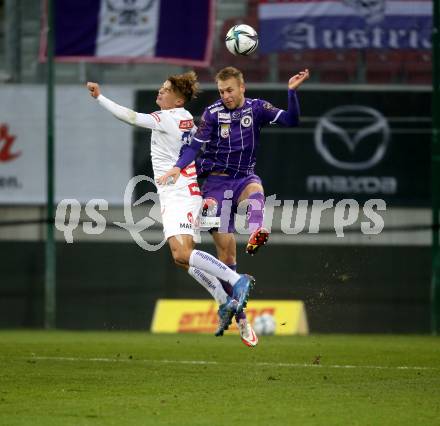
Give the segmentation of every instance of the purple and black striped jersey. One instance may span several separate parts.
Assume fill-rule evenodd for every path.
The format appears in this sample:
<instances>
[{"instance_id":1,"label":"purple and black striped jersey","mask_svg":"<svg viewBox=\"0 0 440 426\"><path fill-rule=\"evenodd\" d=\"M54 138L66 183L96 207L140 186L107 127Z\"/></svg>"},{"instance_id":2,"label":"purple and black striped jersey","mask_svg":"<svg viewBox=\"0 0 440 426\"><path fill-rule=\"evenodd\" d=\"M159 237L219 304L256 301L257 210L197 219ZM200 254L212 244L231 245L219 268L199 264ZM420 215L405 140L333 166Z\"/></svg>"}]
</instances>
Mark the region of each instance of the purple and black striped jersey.
<instances>
[{"instance_id":1,"label":"purple and black striped jersey","mask_svg":"<svg viewBox=\"0 0 440 426\"><path fill-rule=\"evenodd\" d=\"M194 141L204 144L204 151L197 161L197 168L200 176L213 171L226 173L233 177L242 176L253 174L256 161L256 155L259 142L260 130L263 126L275 122L282 111L263 100L246 98L243 106L232 111L225 108L222 102L218 101L205 109L198 129L194 136Z\"/></svg>"}]
</instances>

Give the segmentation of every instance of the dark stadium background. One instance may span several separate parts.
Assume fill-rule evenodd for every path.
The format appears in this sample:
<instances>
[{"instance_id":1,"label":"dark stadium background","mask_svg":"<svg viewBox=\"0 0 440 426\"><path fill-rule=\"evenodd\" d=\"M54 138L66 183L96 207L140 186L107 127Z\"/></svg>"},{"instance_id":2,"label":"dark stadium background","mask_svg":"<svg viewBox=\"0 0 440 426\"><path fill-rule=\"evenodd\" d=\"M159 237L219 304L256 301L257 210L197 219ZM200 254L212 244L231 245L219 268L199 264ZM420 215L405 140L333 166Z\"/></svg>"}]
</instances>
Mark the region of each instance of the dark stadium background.
<instances>
[{"instance_id":1,"label":"dark stadium background","mask_svg":"<svg viewBox=\"0 0 440 426\"><path fill-rule=\"evenodd\" d=\"M399 49L288 51L268 55L256 54L249 58L232 57L223 46L224 32L234 24L244 22L257 27L257 0L217 2L213 60L209 68L197 68L204 92L190 107L198 120L204 106L218 98L212 81L216 71L226 65L235 65L244 71L250 97L261 97L280 107L286 107L286 81L291 74L306 67L310 68L312 77L300 90L302 126L288 131L269 129L263 131L257 169L264 182L267 194L277 194L279 199L355 199L362 205L368 198L384 198L391 218L386 220L380 244L372 236L369 242L356 237L356 230L351 230L349 242L329 243L327 237L336 238L328 227L305 243L290 235L288 242L270 245L255 258L247 258L243 253L243 241L239 243L238 269L255 274L259 283L254 297L264 299L300 299L305 301L311 332L346 332L429 333L431 329L431 131L432 51ZM148 330L156 298L207 298L206 294L184 272L174 268L168 248L146 254L128 236L112 228L114 238L90 240L80 235L73 245L66 244L58 233L57 252L56 327L71 329L130 329ZM0 204L0 328L39 328L44 326L45 232L44 204ZM327 164L315 149L314 130L320 117L331 109L342 105L362 105L376 109L386 118L391 130L391 138L383 159L368 170L344 171ZM41 6L38 1L0 1L0 88L29 85L43 87L46 83L47 64L38 61ZM140 111L154 111L155 88L166 76L189 68L163 64L97 64L83 63L57 63L56 82L61 89L76 86L83 91L85 81L99 81L105 87L121 86L132 89L135 108ZM356 191L340 193L328 189L317 193L309 192L306 183L310 175L381 179L390 176L398 183L394 193ZM152 175L145 133L134 129L131 134L132 173ZM367 147L355 152L359 159L371 155ZM333 155L344 157L348 153L337 146ZM213 244L203 244L201 248L213 252ZM121 206L110 206L110 210L120 213Z\"/></svg>"}]
</instances>

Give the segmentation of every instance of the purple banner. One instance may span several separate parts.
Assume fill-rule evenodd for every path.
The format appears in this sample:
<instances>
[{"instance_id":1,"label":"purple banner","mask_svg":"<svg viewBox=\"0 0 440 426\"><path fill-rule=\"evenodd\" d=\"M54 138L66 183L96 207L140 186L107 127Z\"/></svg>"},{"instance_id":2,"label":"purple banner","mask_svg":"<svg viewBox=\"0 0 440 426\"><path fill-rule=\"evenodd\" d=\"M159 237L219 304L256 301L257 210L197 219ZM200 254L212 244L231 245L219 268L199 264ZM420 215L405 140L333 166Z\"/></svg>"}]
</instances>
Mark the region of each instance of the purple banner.
<instances>
[{"instance_id":1,"label":"purple banner","mask_svg":"<svg viewBox=\"0 0 440 426\"><path fill-rule=\"evenodd\" d=\"M62 0L55 2L55 54L58 61L74 62L79 61L102 62L165 62L186 65L208 66L211 59L214 24L214 0L187 0L180 2L169 0ZM46 53L47 17L44 12L40 52L40 59L45 60ZM47 9L45 0L43 11Z\"/></svg>"},{"instance_id":2,"label":"purple banner","mask_svg":"<svg viewBox=\"0 0 440 426\"><path fill-rule=\"evenodd\" d=\"M323 1L297 1L278 3L268 3L259 5L259 15L260 51L264 53L287 50L320 49L356 49L375 48L382 49L386 48L397 49L431 49L432 19L432 2L425 0L407 1L403 0L379 0L370 3L357 0Z\"/></svg>"}]
</instances>

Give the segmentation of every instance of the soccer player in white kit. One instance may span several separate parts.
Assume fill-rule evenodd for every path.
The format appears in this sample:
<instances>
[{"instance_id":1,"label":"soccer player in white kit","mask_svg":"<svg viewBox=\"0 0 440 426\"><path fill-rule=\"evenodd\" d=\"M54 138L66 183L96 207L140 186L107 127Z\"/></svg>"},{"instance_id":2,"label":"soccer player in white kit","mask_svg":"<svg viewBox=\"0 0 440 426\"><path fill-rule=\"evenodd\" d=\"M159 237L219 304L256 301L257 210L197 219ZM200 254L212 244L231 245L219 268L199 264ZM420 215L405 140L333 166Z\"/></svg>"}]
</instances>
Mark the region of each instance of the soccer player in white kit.
<instances>
[{"instance_id":1,"label":"soccer player in white kit","mask_svg":"<svg viewBox=\"0 0 440 426\"><path fill-rule=\"evenodd\" d=\"M228 328L234 315L243 311L246 306L250 290L254 284L253 278L247 275L240 275L208 253L194 249L194 243L199 241L197 224L202 202L201 194L197 181L194 162L184 169L172 185L158 185L158 192L160 201L164 232L176 264L182 267L208 291L220 305L219 310L219 325L216 335L222 335ZM191 142L191 132L194 127L193 117L184 107L185 103L194 98L198 92L197 76L193 71L183 74L169 77L159 89L156 101L161 110L148 114L138 113L115 103L101 94L99 84L91 82L87 83L87 87L92 97L97 99L100 105L109 111L117 118L129 124L152 130L151 143L151 155L155 181L166 173L176 162L181 152ZM234 292L231 298L225 292L219 280L228 281L233 287ZM257 336L253 333L242 340L248 346L255 346L258 341Z\"/></svg>"}]
</instances>

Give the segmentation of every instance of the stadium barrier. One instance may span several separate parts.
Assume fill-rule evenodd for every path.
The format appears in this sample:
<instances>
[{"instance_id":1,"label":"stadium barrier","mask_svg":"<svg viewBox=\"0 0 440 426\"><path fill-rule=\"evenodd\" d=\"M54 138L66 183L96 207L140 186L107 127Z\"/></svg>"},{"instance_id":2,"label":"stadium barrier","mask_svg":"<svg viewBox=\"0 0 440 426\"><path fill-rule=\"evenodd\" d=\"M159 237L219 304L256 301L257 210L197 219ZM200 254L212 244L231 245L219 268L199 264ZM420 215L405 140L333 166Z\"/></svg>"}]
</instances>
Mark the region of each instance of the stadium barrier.
<instances>
[{"instance_id":1,"label":"stadium barrier","mask_svg":"<svg viewBox=\"0 0 440 426\"><path fill-rule=\"evenodd\" d=\"M163 299L159 299L156 304L151 327L152 333L208 333L212 334L216 331L218 323L217 309L218 307L216 302L209 300ZM305 307L303 301L269 300L254 300L246 310L247 319L253 324L265 315L274 320L275 329L269 326L266 330L262 329L262 334L293 335L308 335L309 329ZM239 333L234 321L229 331L233 333Z\"/></svg>"}]
</instances>

